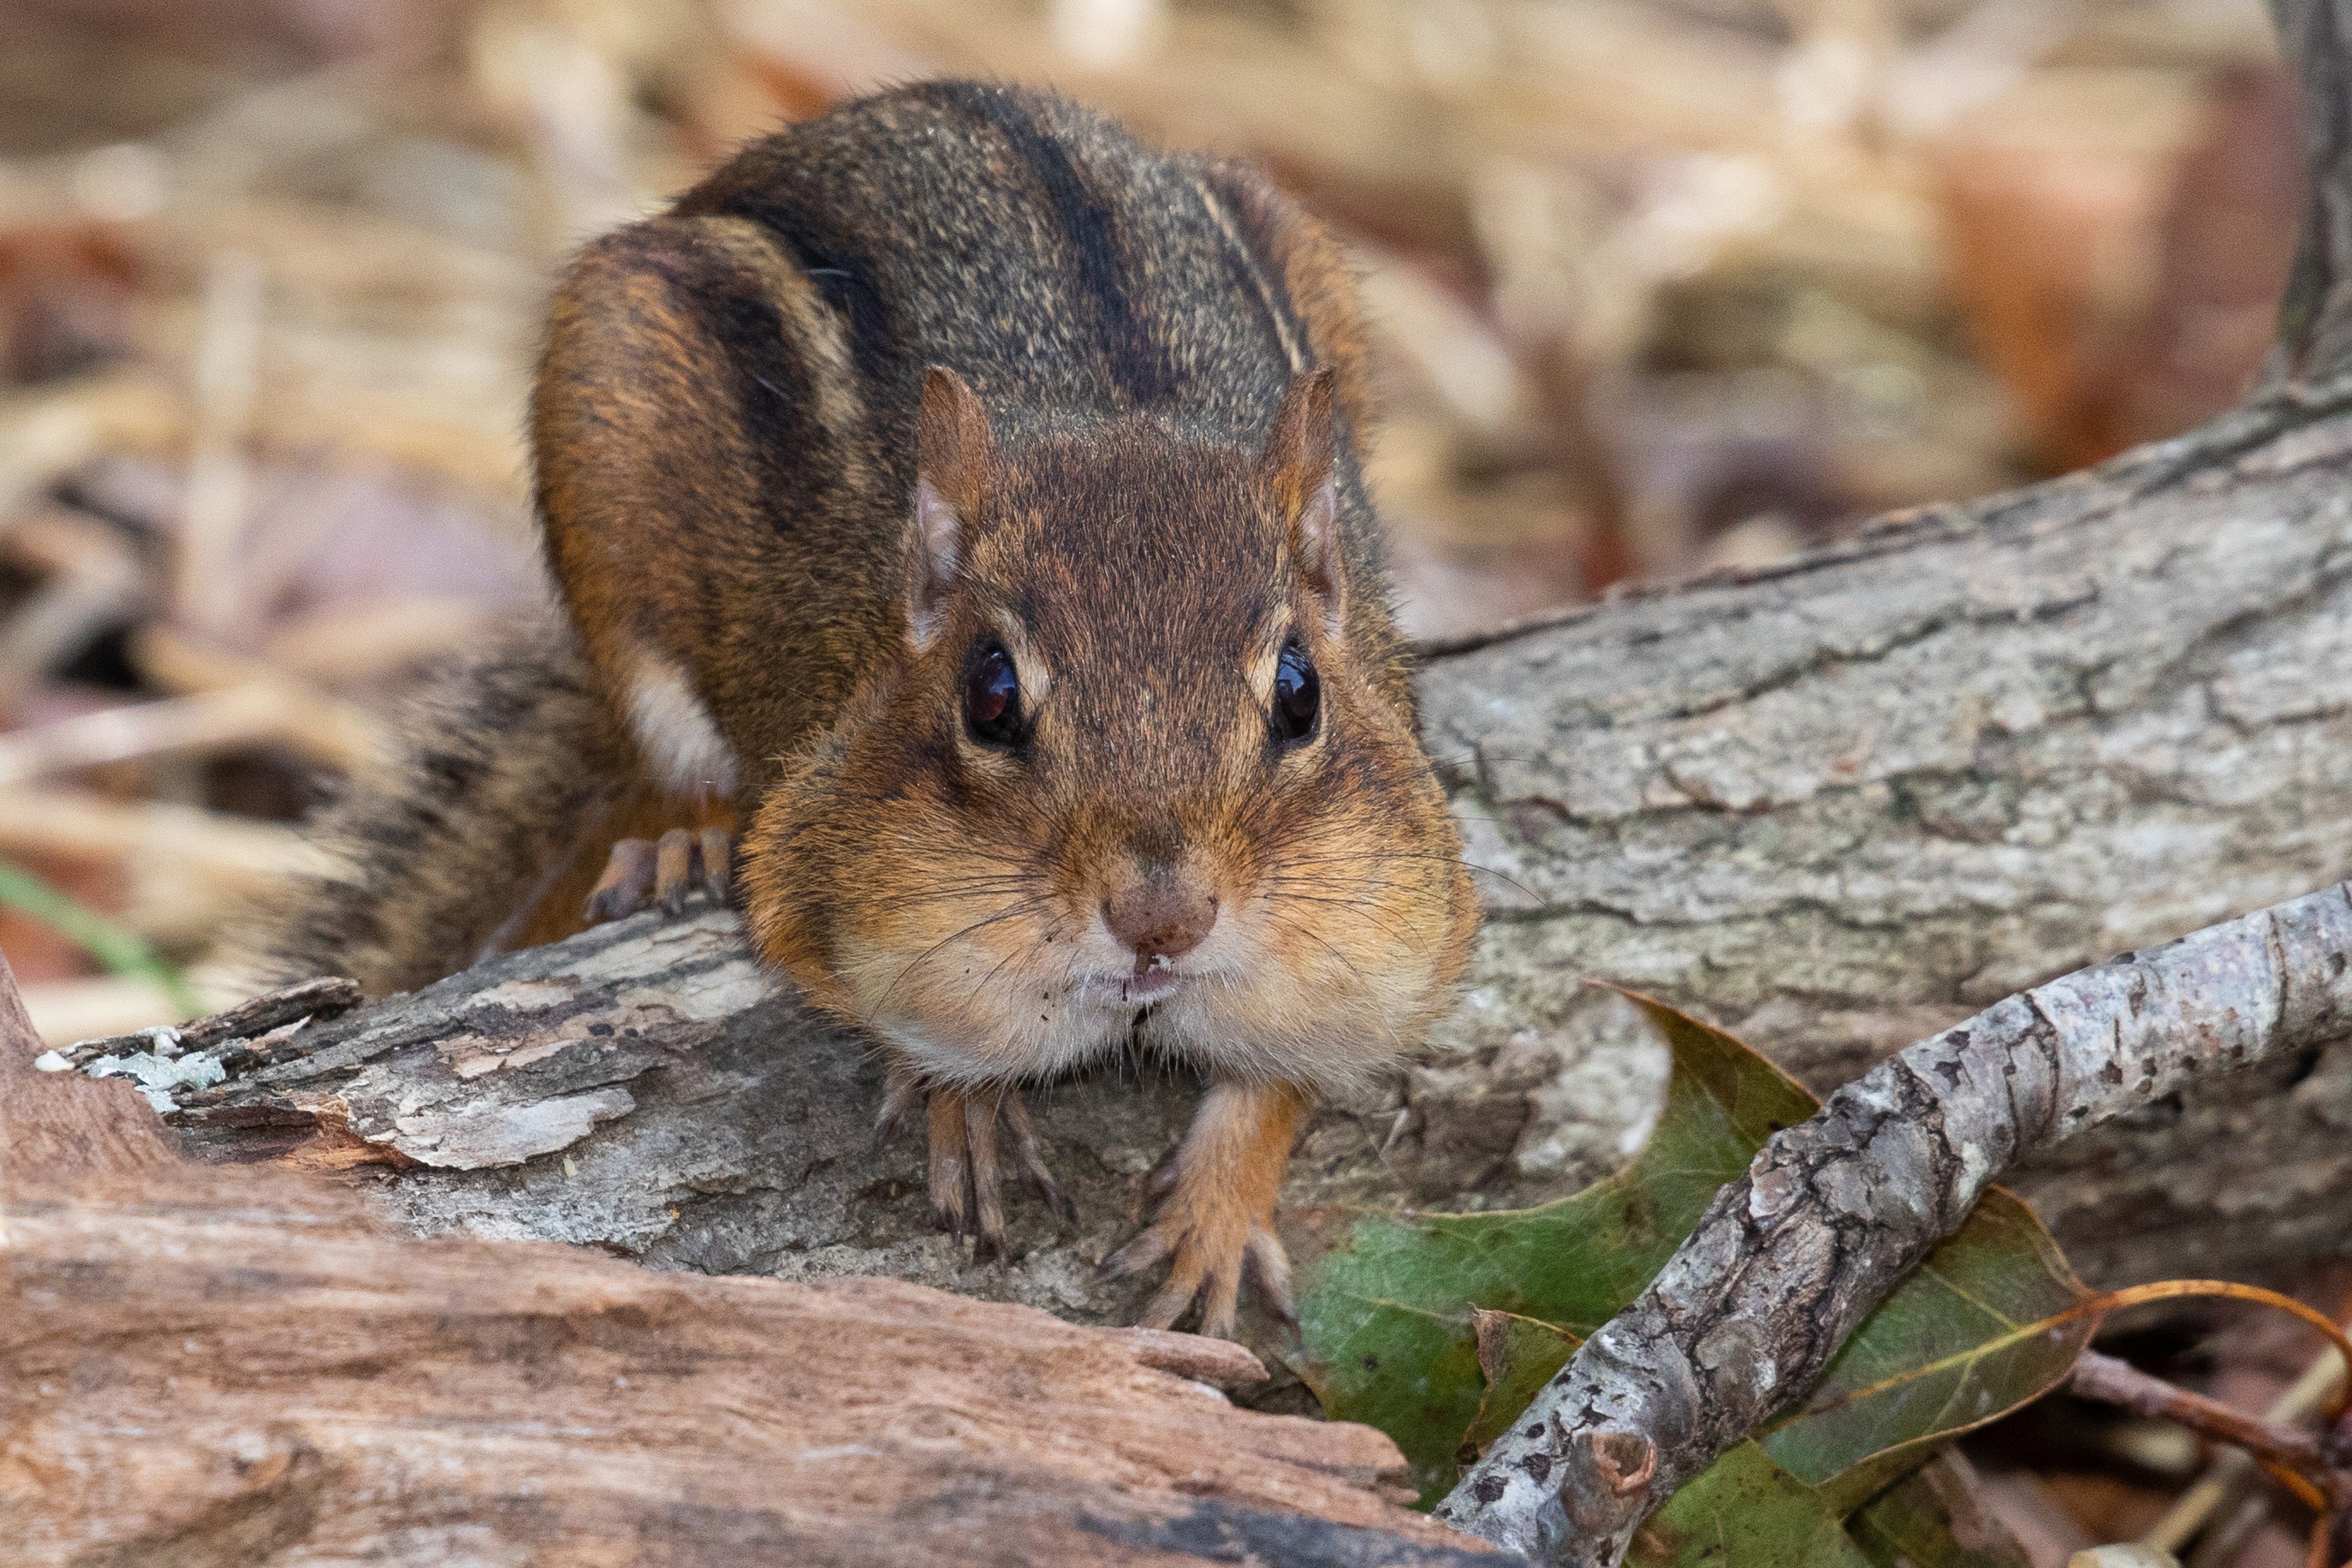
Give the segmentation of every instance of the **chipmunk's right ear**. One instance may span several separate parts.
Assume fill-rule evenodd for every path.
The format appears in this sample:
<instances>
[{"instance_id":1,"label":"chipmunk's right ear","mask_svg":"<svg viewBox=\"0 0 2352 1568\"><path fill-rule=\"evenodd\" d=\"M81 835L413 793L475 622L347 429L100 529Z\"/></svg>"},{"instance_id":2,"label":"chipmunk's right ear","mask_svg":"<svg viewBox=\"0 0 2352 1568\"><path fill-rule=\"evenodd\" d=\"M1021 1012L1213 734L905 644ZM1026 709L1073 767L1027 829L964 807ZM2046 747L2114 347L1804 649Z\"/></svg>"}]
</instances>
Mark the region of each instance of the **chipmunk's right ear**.
<instances>
[{"instance_id":1,"label":"chipmunk's right ear","mask_svg":"<svg viewBox=\"0 0 2352 1568\"><path fill-rule=\"evenodd\" d=\"M918 422L918 468L909 548L907 612L909 635L918 651L927 649L937 637L956 574L967 560L971 522L977 517L993 452L993 436L985 415L971 387L953 370L933 365L926 374Z\"/></svg>"}]
</instances>

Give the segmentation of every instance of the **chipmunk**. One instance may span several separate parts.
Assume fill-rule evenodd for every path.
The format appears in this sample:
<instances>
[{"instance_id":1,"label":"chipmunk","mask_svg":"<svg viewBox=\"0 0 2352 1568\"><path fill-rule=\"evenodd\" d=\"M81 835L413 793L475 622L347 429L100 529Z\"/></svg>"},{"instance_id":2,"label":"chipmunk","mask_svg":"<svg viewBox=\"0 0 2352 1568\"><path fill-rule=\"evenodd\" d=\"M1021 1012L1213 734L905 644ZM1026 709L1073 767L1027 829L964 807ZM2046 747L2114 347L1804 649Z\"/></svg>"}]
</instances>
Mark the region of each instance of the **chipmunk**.
<instances>
[{"instance_id":1,"label":"chipmunk","mask_svg":"<svg viewBox=\"0 0 2352 1568\"><path fill-rule=\"evenodd\" d=\"M1379 528L1358 465L1369 400L1353 282L1332 240L1261 176L1234 164L1149 152L1111 123L1050 95L965 80L885 91L753 143L661 214L588 244L562 282L536 385L531 432L547 553L571 626L478 658L392 777L356 790L325 826L351 868L280 921L278 969L355 971L373 990L423 983L498 946L553 937L591 920L733 880L760 955L823 1007L877 1037L888 1061L885 1116L926 1108L931 1200L943 1225L1003 1256L1006 1167L1061 1210L1019 1090L1129 1045L1200 1066L1211 1087L1165 1173L1157 1215L1106 1267L1170 1270L1141 1321L1229 1335L1244 1272L1288 1315L1287 1268L1271 1215L1299 1116L1318 1093L1390 1064L1446 1007L1478 920L1444 795L1419 742L1406 648L1391 614Z\"/></svg>"}]
</instances>

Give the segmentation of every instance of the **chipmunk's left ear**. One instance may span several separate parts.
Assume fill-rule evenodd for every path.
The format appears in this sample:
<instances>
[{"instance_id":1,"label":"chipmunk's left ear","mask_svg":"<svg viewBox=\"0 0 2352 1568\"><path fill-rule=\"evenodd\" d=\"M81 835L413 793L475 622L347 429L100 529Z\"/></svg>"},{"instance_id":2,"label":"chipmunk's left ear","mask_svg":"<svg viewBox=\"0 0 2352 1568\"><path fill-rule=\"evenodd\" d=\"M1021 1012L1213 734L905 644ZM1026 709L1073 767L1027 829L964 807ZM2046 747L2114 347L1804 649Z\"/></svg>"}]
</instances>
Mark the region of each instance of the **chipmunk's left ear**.
<instances>
[{"instance_id":1,"label":"chipmunk's left ear","mask_svg":"<svg viewBox=\"0 0 2352 1568\"><path fill-rule=\"evenodd\" d=\"M936 638L956 574L968 562L971 529L979 510L993 452L992 430L975 394L956 372L936 364L927 372L918 417L918 474L908 551L906 609L909 636L919 652Z\"/></svg>"},{"instance_id":2,"label":"chipmunk's left ear","mask_svg":"<svg viewBox=\"0 0 2352 1568\"><path fill-rule=\"evenodd\" d=\"M1310 591L1321 599L1328 616L1337 625L1345 598L1345 567L1338 529L1334 427L1334 376L1329 369L1318 369L1296 374L1287 388L1257 464L1261 479L1288 524L1288 549Z\"/></svg>"}]
</instances>

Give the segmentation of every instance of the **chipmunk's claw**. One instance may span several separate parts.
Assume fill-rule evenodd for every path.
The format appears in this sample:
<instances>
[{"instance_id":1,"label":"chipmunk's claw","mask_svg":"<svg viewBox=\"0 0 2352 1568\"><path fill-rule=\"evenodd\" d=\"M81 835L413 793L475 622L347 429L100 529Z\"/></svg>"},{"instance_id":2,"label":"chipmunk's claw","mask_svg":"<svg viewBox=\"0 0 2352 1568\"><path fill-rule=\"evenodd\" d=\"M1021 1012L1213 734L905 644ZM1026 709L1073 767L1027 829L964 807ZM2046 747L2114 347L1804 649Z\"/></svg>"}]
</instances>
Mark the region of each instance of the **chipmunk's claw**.
<instances>
[{"instance_id":1,"label":"chipmunk's claw","mask_svg":"<svg viewBox=\"0 0 2352 1568\"><path fill-rule=\"evenodd\" d=\"M696 832L673 828L656 841L628 837L614 843L605 867L586 901L583 919L591 925L625 917L646 907L650 900L674 918L681 915L697 882L719 903L725 904L730 897L731 837L725 829L707 828Z\"/></svg>"},{"instance_id":2,"label":"chipmunk's claw","mask_svg":"<svg viewBox=\"0 0 2352 1568\"><path fill-rule=\"evenodd\" d=\"M1153 1222L1103 1261L1100 1271L1111 1279L1139 1273L1165 1261L1169 1277L1136 1319L1140 1326L1168 1330L1198 1306L1198 1332L1209 1337L1233 1338L1242 1288L1246 1279L1267 1311L1287 1324L1296 1325L1297 1314L1286 1253L1272 1226L1271 1203L1259 1213L1224 1186L1183 1180L1181 1156L1146 1179L1147 1196L1160 1199Z\"/></svg>"},{"instance_id":3,"label":"chipmunk's claw","mask_svg":"<svg viewBox=\"0 0 2352 1568\"><path fill-rule=\"evenodd\" d=\"M655 871L655 847L650 841L634 838L618 840L612 846L605 867L585 902L583 918L590 925L621 918L638 910L653 882Z\"/></svg>"},{"instance_id":4,"label":"chipmunk's claw","mask_svg":"<svg viewBox=\"0 0 2352 1568\"><path fill-rule=\"evenodd\" d=\"M1112 1279L1137 1273L1169 1259L1169 1277L1136 1319L1139 1326L1170 1330L1197 1305L1199 1310L1198 1332L1207 1337L1233 1338L1236 1323L1241 1288L1246 1275L1267 1310L1286 1324L1296 1325L1297 1314L1286 1254L1272 1229L1255 1224L1238 1237L1223 1226L1202 1227L1180 1216L1162 1216L1102 1262L1101 1271Z\"/></svg>"},{"instance_id":5,"label":"chipmunk's claw","mask_svg":"<svg viewBox=\"0 0 2352 1568\"><path fill-rule=\"evenodd\" d=\"M1245 1249L1245 1272L1255 1286L1261 1302L1270 1313L1286 1325L1296 1330L1299 1321L1286 1252L1274 1232L1262 1226L1254 1229Z\"/></svg>"},{"instance_id":6,"label":"chipmunk's claw","mask_svg":"<svg viewBox=\"0 0 2352 1568\"><path fill-rule=\"evenodd\" d=\"M698 831L698 841L703 885L715 902L723 905L730 903L732 896L731 878L733 847L731 834L724 828L707 827Z\"/></svg>"},{"instance_id":7,"label":"chipmunk's claw","mask_svg":"<svg viewBox=\"0 0 2352 1568\"><path fill-rule=\"evenodd\" d=\"M1045 1204L1061 1228L1072 1226L1077 1221L1075 1204L1058 1186L1044 1159L1042 1148L1024 1103L1017 1091L1006 1090L1002 1100L1003 1119L1012 1142L1013 1153L1025 1184Z\"/></svg>"},{"instance_id":8,"label":"chipmunk's claw","mask_svg":"<svg viewBox=\"0 0 2352 1568\"><path fill-rule=\"evenodd\" d=\"M937 1085L929 1089L928 1114L929 1139L929 1184L935 1223L961 1241L968 1232L974 1237L974 1262L1007 1261L1009 1254L999 1141L1000 1120L1010 1137L1009 1155L1024 1184L1043 1198L1062 1224L1075 1220L1075 1207L1053 1180L1018 1091L994 1088L969 1090ZM885 1117L911 1100L896 1081L886 1092Z\"/></svg>"}]
</instances>

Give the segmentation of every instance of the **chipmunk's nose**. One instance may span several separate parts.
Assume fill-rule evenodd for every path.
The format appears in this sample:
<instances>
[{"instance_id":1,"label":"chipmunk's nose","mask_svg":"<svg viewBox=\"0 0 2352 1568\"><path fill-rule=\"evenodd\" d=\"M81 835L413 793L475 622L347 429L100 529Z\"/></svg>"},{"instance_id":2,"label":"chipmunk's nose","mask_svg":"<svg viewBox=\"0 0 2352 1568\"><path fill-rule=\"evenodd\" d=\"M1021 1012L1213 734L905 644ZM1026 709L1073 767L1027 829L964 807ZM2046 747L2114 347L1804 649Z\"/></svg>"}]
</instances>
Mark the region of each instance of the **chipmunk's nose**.
<instances>
[{"instance_id":1,"label":"chipmunk's nose","mask_svg":"<svg viewBox=\"0 0 2352 1568\"><path fill-rule=\"evenodd\" d=\"M1155 959L1172 960L1200 945L1215 924L1218 905L1214 896L1174 867L1160 863L1143 866L1141 878L1103 900L1104 921L1114 937L1136 953L1139 968Z\"/></svg>"}]
</instances>

